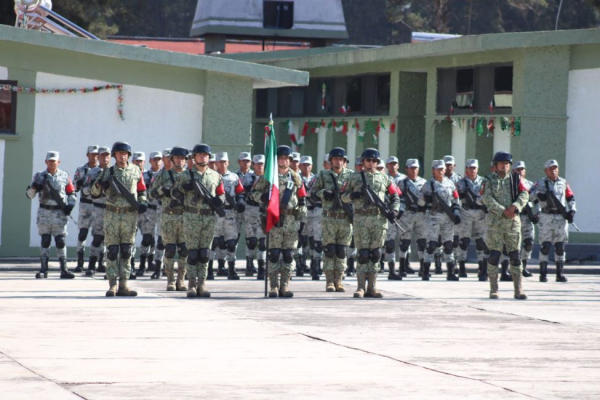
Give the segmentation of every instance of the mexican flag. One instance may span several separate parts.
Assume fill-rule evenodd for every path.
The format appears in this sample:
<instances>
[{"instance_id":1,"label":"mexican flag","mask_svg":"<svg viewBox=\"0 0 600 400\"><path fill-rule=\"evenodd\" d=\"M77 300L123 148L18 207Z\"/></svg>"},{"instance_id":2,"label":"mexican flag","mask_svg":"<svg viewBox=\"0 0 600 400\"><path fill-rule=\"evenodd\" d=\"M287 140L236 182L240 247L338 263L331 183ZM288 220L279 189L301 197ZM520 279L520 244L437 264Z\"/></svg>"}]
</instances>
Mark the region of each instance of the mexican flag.
<instances>
[{"instance_id":1,"label":"mexican flag","mask_svg":"<svg viewBox=\"0 0 600 400\"><path fill-rule=\"evenodd\" d=\"M267 213L266 232L268 233L279 220L280 216L279 201L279 190L277 158L277 145L276 141L273 121L271 116L269 124L265 129L265 168L264 177L270 184L269 202L267 208Z\"/></svg>"}]
</instances>

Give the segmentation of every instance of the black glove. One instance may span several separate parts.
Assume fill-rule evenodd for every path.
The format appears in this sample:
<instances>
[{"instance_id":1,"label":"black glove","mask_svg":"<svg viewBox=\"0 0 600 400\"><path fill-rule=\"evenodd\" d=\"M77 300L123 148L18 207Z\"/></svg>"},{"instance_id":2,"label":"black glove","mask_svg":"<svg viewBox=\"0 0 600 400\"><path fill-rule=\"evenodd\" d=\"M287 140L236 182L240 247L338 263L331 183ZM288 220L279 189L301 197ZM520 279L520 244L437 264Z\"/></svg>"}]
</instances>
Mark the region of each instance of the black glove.
<instances>
[{"instance_id":1,"label":"black glove","mask_svg":"<svg viewBox=\"0 0 600 400\"><path fill-rule=\"evenodd\" d=\"M538 192L537 194L537 198L542 201L546 201L547 199L547 195L546 193Z\"/></svg>"},{"instance_id":2,"label":"black glove","mask_svg":"<svg viewBox=\"0 0 600 400\"><path fill-rule=\"evenodd\" d=\"M222 205L223 203L223 202L220 198L215 196L210 199L210 204L215 207L218 207Z\"/></svg>"},{"instance_id":3,"label":"black glove","mask_svg":"<svg viewBox=\"0 0 600 400\"><path fill-rule=\"evenodd\" d=\"M354 191L350 193L350 198L351 200L355 200L361 198L363 195L362 191Z\"/></svg>"},{"instance_id":4,"label":"black glove","mask_svg":"<svg viewBox=\"0 0 600 400\"><path fill-rule=\"evenodd\" d=\"M404 211L401 210L399 211L398 212L396 219L398 219L398 220L403 216L404 212Z\"/></svg>"},{"instance_id":5,"label":"black glove","mask_svg":"<svg viewBox=\"0 0 600 400\"><path fill-rule=\"evenodd\" d=\"M148 208L149 207L145 204L141 204L139 205L138 214L142 214L146 212Z\"/></svg>"},{"instance_id":6,"label":"black glove","mask_svg":"<svg viewBox=\"0 0 600 400\"><path fill-rule=\"evenodd\" d=\"M171 187L164 187L163 186L162 191L163 196L170 196L171 194Z\"/></svg>"},{"instance_id":7,"label":"black glove","mask_svg":"<svg viewBox=\"0 0 600 400\"><path fill-rule=\"evenodd\" d=\"M572 224L574 220L574 217L576 212L574 210L567 212L567 220L569 224Z\"/></svg>"},{"instance_id":8,"label":"black glove","mask_svg":"<svg viewBox=\"0 0 600 400\"><path fill-rule=\"evenodd\" d=\"M189 182L189 181L183 184L182 185L182 186L184 190L189 191L193 190L193 182Z\"/></svg>"},{"instance_id":9,"label":"black glove","mask_svg":"<svg viewBox=\"0 0 600 400\"><path fill-rule=\"evenodd\" d=\"M331 190L324 190L322 194L324 199L328 201L332 201L335 197L333 191Z\"/></svg>"},{"instance_id":10,"label":"black glove","mask_svg":"<svg viewBox=\"0 0 600 400\"><path fill-rule=\"evenodd\" d=\"M398 214L398 212L394 210L390 210L386 215L387 219L391 222L393 222L397 216Z\"/></svg>"},{"instance_id":11,"label":"black glove","mask_svg":"<svg viewBox=\"0 0 600 400\"><path fill-rule=\"evenodd\" d=\"M65 215L68 216L70 215L74 207L74 205L66 205L64 211Z\"/></svg>"},{"instance_id":12,"label":"black glove","mask_svg":"<svg viewBox=\"0 0 600 400\"><path fill-rule=\"evenodd\" d=\"M101 180L100 179L99 184L102 188L106 190L107 189L110 187L110 182L107 180Z\"/></svg>"},{"instance_id":13,"label":"black glove","mask_svg":"<svg viewBox=\"0 0 600 400\"><path fill-rule=\"evenodd\" d=\"M539 222L539 216L536 214L532 214L530 218L529 216L530 221L534 224L540 223Z\"/></svg>"},{"instance_id":14,"label":"black glove","mask_svg":"<svg viewBox=\"0 0 600 400\"><path fill-rule=\"evenodd\" d=\"M429 204L432 203L433 203L433 196L431 195L424 195L425 202Z\"/></svg>"},{"instance_id":15,"label":"black glove","mask_svg":"<svg viewBox=\"0 0 600 400\"><path fill-rule=\"evenodd\" d=\"M38 192L42 190L44 185L36 181L31 184L31 188Z\"/></svg>"},{"instance_id":16,"label":"black glove","mask_svg":"<svg viewBox=\"0 0 600 400\"><path fill-rule=\"evenodd\" d=\"M260 199L262 203L267 203L269 200L269 194L270 193L266 192L262 194Z\"/></svg>"},{"instance_id":17,"label":"black glove","mask_svg":"<svg viewBox=\"0 0 600 400\"><path fill-rule=\"evenodd\" d=\"M80 180L79 178L76 182L76 184L78 188L82 187L84 183L84 179L82 177Z\"/></svg>"},{"instance_id":18,"label":"black glove","mask_svg":"<svg viewBox=\"0 0 600 400\"><path fill-rule=\"evenodd\" d=\"M246 206L244 202L242 201L241 201L236 204L236 211L239 213L243 213L245 210Z\"/></svg>"},{"instance_id":19,"label":"black glove","mask_svg":"<svg viewBox=\"0 0 600 400\"><path fill-rule=\"evenodd\" d=\"M455 225L459 225L461 222L461 218L459 214L455 214L454 217L454 221L453 221Z\"/></svg>"}]
</instances>

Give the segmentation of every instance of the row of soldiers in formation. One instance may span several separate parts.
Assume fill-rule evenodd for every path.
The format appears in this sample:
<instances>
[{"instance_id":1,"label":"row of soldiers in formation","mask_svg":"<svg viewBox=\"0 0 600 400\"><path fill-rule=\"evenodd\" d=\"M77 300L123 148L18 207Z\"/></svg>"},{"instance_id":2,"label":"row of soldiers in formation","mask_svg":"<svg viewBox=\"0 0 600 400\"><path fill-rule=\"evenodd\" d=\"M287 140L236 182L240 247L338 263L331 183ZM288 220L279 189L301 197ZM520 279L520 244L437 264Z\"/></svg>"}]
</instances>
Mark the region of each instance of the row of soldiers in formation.
<instances>
[{"instance_id":1,"label":"row of soldiers in formation","mask_svg":"<svg viewBox=\"0 0 600 400\"><path fill-rule=\"evenodd\" d=\"M116 142L112 148L91 146L87 150L88 163L77 169L73 184L65 171L59 170L59 152L48 152L46 158L47 169L36 174L27 190L29 199L39 193L38 227L41 238L41 269L37 277L47 277L49 249L54 235L62 278L74 278L67 268L65 242L67 217L75 205L77 191L81 192L80 199L77 272L83 271L84 245L90 229L93 237L87 276L94 276L96 268L104 270L103 257L107 256L106 276L111 286L106 296L137 294L127 286L127 280L153 270L152 278L159 279L163 260L167 279L167 290L187 291L188 296L210 297L204 281L214 279L213 260L218 259L217 275L239 280L235 267L235 254L240 231L244 226L246 239L246 275L264 279L266 257L271 263L269 270L270 296L292 297L289 286L295 258L297 276L303 276L310 253L312 279L319 280L322 257L327 291L344 292L343 275L356 273L358 285L354 297L382 297L375 284L384 260L388 262L388 279L397 280L414 273L409 262L411 241L415 238L420 262L419 276L429 281L432 262L437 273L441 273L441 261L446 261L448 281L466 277L465 263L469 244L474 241L479 263L479 281L490 280L490 298L497 298L498 275L515 283L515 298L527 298L522 290L522 275L531 276L526 269L533 245L533 224L538 222L540 243L540 281L546 281L548 256L554 246L558 281L566 282L563 272L568 231L567 223L572 222L576 210L574 196L566 181L558 176L558 162L549 159L545 166L546 176L535 184L525 179L525 163L512 164L512 155L498 152L491 163L493 173L483 179L478 173L478 160L468 160L464 179L454 171L455 161L451 155L432 162L432 178L428 181L419 176L419 160L407 159L405 174L398 173L398 158L390 157L384 165L376 149L366 149L356 161L356 172L347 168L348 159L343 148L333 148L324 161L324 170L317 175L312 175L312 158L292 152L288 145L277 148L279 176L281 219L272 232L268 250L261 215L268 201L269 185L263 178L265 157L242 152L238 158L239 170L235 173L228 171L228 153L213 154L208 144L196 145L192 151L179 147L149 154L151 169L144 171L145 154L132 152L127 142ZM138 229L143 234L139 270L134 272L133 261L135 236ZM259 270L254 269L253 261L256 256ZM175 259L179 265L175 279ZM117 161L110 167L110 156ZM399 272L394 266L399 259Z\"/></svg>"}]
</instances>

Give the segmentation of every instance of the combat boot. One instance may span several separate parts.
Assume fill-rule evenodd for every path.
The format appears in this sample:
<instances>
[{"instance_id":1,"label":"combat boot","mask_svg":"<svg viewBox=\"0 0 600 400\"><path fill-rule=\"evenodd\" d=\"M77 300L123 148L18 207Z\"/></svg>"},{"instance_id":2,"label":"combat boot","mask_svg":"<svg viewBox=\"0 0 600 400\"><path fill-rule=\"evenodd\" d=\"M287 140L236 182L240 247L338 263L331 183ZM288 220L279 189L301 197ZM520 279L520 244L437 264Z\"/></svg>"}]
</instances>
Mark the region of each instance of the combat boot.
<instances>
[{"instance_id":1,"label":"combat boot","mask_svg":"<svg viewBox=\"0 0 600 400\"><path fill-rule=\"evenodd\" d=\"M420 266L418 274L419 277L422 277L423 273L424 265L424 259L420 259L419 262L420 262Z\"/></svg>"},{"instance_id":2,"label":"combat boot","mask_svg":"<svg viewBox=\"0 0 600 400\"><path fill-rule=\"evenodd\" d=\"M311 258L310 267L310 271L311 279L314 280L319 280L319 278L317 274L315 260L314 258Z\"/></svg>"},{"instance_id":3,"label":"combat boot","mask_svg":"<svg viewBox=\"0 0 600 400\"><path fill-rule=\"evenodd\" d=\"M117 291L117 279L115 278L109 280L109 289L106 293L105 296L108 297L113 297L116 295Z\"/></svg>"},{"instance_id":4,"label":"combat boot","mask_svg":"<svg viewBox=\"0 0 600 400\"><path fill-rule=\"evenodd\" d=\"M137 296L137 292L134 290L128 288L128 281L125 279L120 279L119 281L119 285L118 290L116 294L116 296L124 296L133 297Z\"/></svg>"},{"instance_id":5,"label":"combat boot","mask_svg":"<svg viewBox=\"0 0 600 400\"><path fill-rule=\"evenodd\" d=\"M47 278L48 276L48 268L49 258L42 255L41 260L41 267L40 271L36 274L36 279L40 279Z\"/></svg>"},{"instance_id":6,"label":"combat boot","mask_svg":"<svg viewBox=\"0 0 600 400\"><path fill-rule=\"evenodd\" d=\"M455 268L455 264L452 262L450 262L446 264L447 268L447 278L445 278L449 281L459 281L459 277L454 273Z\"/></svg>"},{"instance_id":7,"label":"combat boot","mask_svg":"<svg viewBox=\"0 0 600 400\"><path fill-rule=\"evenodd\" d=\"M188 289L186 285L185 280L186 272L184 267L180 266L177 271L176 290L179 291L187 291Z\"/></svg>"},{"instance_id":8,"label":"combat boot","mask_svg":"<svg viewBox=\"0 0 600 400\"><path fill-rule=\"evenodd\" d=\"M347 262L348 266L348 267L346 271L346 275L347 277L351 277L355 275L356 271L355 270L355 258L353 257L349 257Z\"/></svg>"},{"instance_id":9,"label":"combat boot","mask_svg":"<svg viewBox=\"0 0 600 400\"><path fill-rule=\"evenodd\" d=\"M357 272L356 276L357 278L357 288L353 296L355 298L363 298L365 294L366 277L366 273L364 272Z\"/></svg>"},{"instance_id":10,"label":"combat boot","mask_svg":"<svg viewBox=\"0 0 600 400\"><path fill-rule=\"evenodd\" d=\"M148 272L153 271L155 271L156 265L155 261L154 263L154 257L156 257L152 254L149 254L147 258L147 270Z\"/></svg>"},{"instance_id":11,"label":"combat boot","mask_svg":"<svg viewBox=\"0 0 600 400\"><path fill-rule=\"evenodd\" d=\"M270 298L277 298L279 295L279 273L277 272L270 272L269 275L270 290L268 294Z\"/></svg>"},{"instance_id":12,"label":"combat boot","mask_svg":"<svg viewBox=\"0 0 600 400\"><path fill-rule=\"evenodd\" d=\"M410 262L409 258L405 258L404 272L407 274L415 274L415 270L411 268L410 263ZM404 274L403 276L405 276Z\"/></svg>"},{"instance_id":13,"label":"combat boot","mask_svg":"<svg viewBox=\"0 0 600 400\"><path fill-rule=\"evenodd\" d=\"M98 267L97 272L104 273L106 272L106 268L104 262L104 252L100 253L98 260Z\"/></svg>"},{"instance_id":14,"label":"combat boot","mask_svg":"<svg viewBox=\"0 0 600 400\"><path fill-rule=\"evenodd\" d=\"M314 258L312 262L314 262L314 266L315 272L313 276L312 275L312 280L319 281L320 279L320 275L323 273L321 265L321 259L319 258Z\"/></svg>"},{"instance_id":15,"label":"combat boot","mask_svg":"<svg viewBox=\"0 0 600 400\"><path fill-rule=\"evenodd\" d=\"M60 268L61 272L60 275L60 279L72 279L76 276L67 269L67 262L65 257L60 257L59 260Z\"/></svg>"},{"instance_id":16,"label":"combat boot","mask_svg":"<svg viewBox=\"0 0 600 400\"><path fill-rule=\"evenodd\" d=\"M466 262L464 261L459 261L459 277L462 278L467 278L468 276L466 270Z\"/></svg>"},{"instance_id":17,"label":"combat boot","mask_svg":"<svg viewBox=\"0 0 600 400\"><path fill-rule=\"evenodd\" d=\"M368 274L368 286L367 291L368 297L377 298L383 298L383 294L379 292L376 287L377 273L373 272L372 272Z\"/></svg>"},{"instance_id":18,"label":"combat boot","mask_svg":"<svg viewBox=\"0 0 600 400\"><path fill-rule=\"evenodd\" d=\"M380 258L380 259L379 263L380 267L379 273L381 273L385 272L385 264L384 257L385 259L385 254L382 254Z\"/></svg>"},{"instance_id":19,"label":"combat boot","mask_svg":"<svg viewBox=\"0 0 600 400\"><path fill-rule=\"evenodd\" d=\"M547 282L547 271L548 263L545 261L543 261L539 263L540 269L540 274L539 281L542 282Z\"/></svg>"},{"instance_id":20,"label":"combat boot","mask_svg":"<svg viewBox=\"0 0 600 400\"><path fill-rule=\"evenodd\" d=\"M517 274L512 274L514 289L514 298L516 299L523 300L527 299L527 297L522 288L522 281L523 277L521 273L515 273Z\"/></svg>"},{"instance_id":21,"label":"combat boot","mask_svg":"<svg viewBox=\"0 0 600 400\"><path fill-rule=\"evenodd\" d=\"M205 280L204 278L199 278L198 281L196 292L197 293L197 297L207 298L211 298L211 293L206 289Z\"/></svg>"},{"instance_id":22,"label":"combat boot","mask_svg":"<svg viewBox=\"0 0 600 400\"><path fill-rule=\"evenodd\" d=\"M88 268L85 274L86 277L94 277L96 268L96 265L98 257L96 256L91 256L90 255Z\"/></svg>"},{"instance_id":23,"label":"combat boot","mask_svg":"<svg viewBox=\"0 0 600 400\"><path fill-rule=\"evenodd\" d=\"M227 279L230 280L239 280L240 278L237 273L235 269L235 261L228 261L228 274Z\"/></svg>"},{"instance_id":24,"label":"combat boot","mask_svg":"<svg viewBox=\"0 0 600 400\"><path fill-rule=\"evenodd\" d=\"M297 254L294 256L296 268L296 276L299 277L303 277L304 275L304 268L301 261L301 256Z\"/></svg>"},{"instance_id":25,"label":"combat boot","mask_svg":"<svg viewBox=\"0 0 600 400\"><path fill-rule=\"evenodd\" d=\"M568 280L564 275L564 263L559 261L557 261L556 264L556 282L567 282Z\"/></svg>"},{"instance_id":26,"label":"combat boot","mask_svg":"<svg viewBox=\"0 0 600 400\"><path fill-rule=\"evenodd\" d=\"M482 282L487 281L488 277L487 268L487 259L483 259L485 260L478 262L479 267L478 280Z\"/></svg>"},{"instance_id":27,"label":"combat boot","mask_svg":"<svg viewBox=\"0 0 600 400\"><path fill-rule=\"evenodd\" d=\"M130 261L130 274L129 278L130 280L134 280L138 277L136 276L135 261L134 256L131 256Z\"/></svg>"},{"instance_id":28,"label":"combat boot","mask_svg":"<svg viewBox=\"0 0 600 400\"><path fill-rule=\"evenodd\" d=\"M175 291L176 289L175 283L174 268L172 267L167 269L167 286L166 290L169 291Z\"/></svg>"},{"instance_id":29,"label":"combat boot","mask_svg":"<svg viewBox=\"0 0 600 400\"><path fill-rule=\"evenodd\" d=\"M501 274L500 281L512 281L512 277L511 276L508 272L509 266L509 260L503 260L501 266Z\"/></svg>"},{"instance_id":30,"label":"combat boot","mask_svg":"<svg viewBox=\"0 0 600 400\"><path fill-rule=\"evenodd\" d=\"M335 291L338 292L345 292L345 289L343 285L343 271L341 271L337 269L336 268L333 272L333 282L335 287Z\"/></svg>"},{"instance_id":31,"label":"combat boot","mask_svg":"<svg viewBox=\"0 0 600 400\"><path fill-rule=\"evenodd\" d=\"M84 260L84 252L81 250L77 252L77 265L73 272L79 273L83 272Z\"/></svg>"},{"instance_id":32,"label":"combat boot","mask_svg":"<svg viewBox=\"0 0 600 400\"><path fill-rule=\"evenodd\" d=\"M246 257L246 263L245 276L248 277L253 277L253 271L252 269L253 259L249 257Z\"/></svg>"},{"instance_id":33,"label":"combat boot","mask_svg":"<svg viewBox=\"0 0 600 400\"><path fill-rule=\"evenodd\" d=\"M193 298L197 297L197 282L196 278L191 278L190 276L189 283L189 288L187 292L187 297L189 298Z\"/></svg>"},{"instance_id":34,"label":"combat boot","mask_svg":"<svg viewBox=\"0 0 600 400\"><path fill-rule=\"evenodd\" d=\"M527 266L528 260L524 259L526 260L522 260L523 270L522 274L523 274L524 277L532 277L532 273L528 270L527 271Z\"/></svg>"},{"instance_id":35,"label":"combat boot","mask_svg":"<svg viewBox=\"0 0 600 400\"><path fill-rule=\"evenodd\" d=\"M421 279L424 281L429 281L430 277L430 269L431 263L429 262L424 262L423 265L423 270L421 275Z\"/></svg>"},{"instance_id":36,"label":"combat boot","mask_svg":"<svg viewBox=\"0 0 600 400\"><path fill-rule=\"evenodd\" d=\"M257 263L258 263L258 267L257 280L264 280L265 278L265 260L258 260Z\"/></svg>"},{"instance_id":37,"label":"combat boot","mask_svg":"<svg viewBox=\"0 0 600 400\"><path fill-rule=\"evenodd\" d=\"M214 280L214 271L213 266L214 260L210 260L209 259L208 264L207 280Z\"/></svg>"},{"instance_id":38,"label":"combat boot","mask_svg":"<svg viewBox=\"0 0 600 400\"><path fill-rule=\"evenodd\" d=\"M441 274L443 273L442 268L441 254L436 254L434 255L435 269L435 274Z\"/></svg>"},{"instance_id":39,"label":"combat boot","mask_svg":"<svg viewBox=\"0 0 600 400\"><path fill-rule=\"evenodd\" d=\"M218 267L217 276L228 276L228 272L226 268L225 267L225 260L223 259L218 259Z\"/></svg>"},{"instance_id":40,"label":"combat boot","mask_svg":"<svg viewBox=\"0 0 600 400\"><path fill-rule=\"evenodd\" d=\"M491 274L490 272L489 277L490 287L490 291L489 298L492 299L498 299L499 297L498 276L498 274Z\"/></svg>"},{"instance_id":41,"label":"combat boot","mask_svg":"<svg viewBox=\"0 0 600 400\"><path fill-rule=\"evenodd\" d=\"M407 259L405 258L400 258L399 265L399 270L398 275L401 277L407 277L406 264L407 266Z\"/></svg>"},{"instance_id":42,"label":"combat boot","mask_svg":"<svg viewBox=\"0 0 600 400\"><path fill-rule=\"evenodd\" d=\"M402 276L400 274L396 274L395 269L395 264L393 261L389 261L391 262L388 262L388 269L389 271L387 280L402 280ZM401 264L402 266L402 262L401 260Z\"/></svg>"},{"instance_id":43,"label":"combat boot","mask_svg":"<svg viewBox=\"0 0 600 400\"><path fill-rule=\"evenodd\" d=\"M288 290L289 286L289 283L291 279L291 275L289 271L285 270L281 270L281 279L279 296L285 298L289 298L293 297L293 292L292 292Z\"/></svg>"},{"instance_id":44,"label":"combat boot","mask_svg":"<svg viewBox=\"0 0 600 400\"><path fill-rule=\"evenodd\" d=\"M153 274L151 275L151 279L160 279L161 273L162 262L158 260L155 262L155 266Z\"/></svg>"},{"instance_id":45,"label":"combat boot","mask_svg":"<svg viewBox=\"0 0 600 400\"><path fill-rule=\"evenodd\" d=\"M325 270L326 284L326 292L335 292L335 286L333 280L333 270Z\"/></svg>"},{"instance_id":46,"label":"combat boot","mask_svg":"<svg viewBox=\"0 0 600 400\"><path fill-rule=\"evenodd\" d=\"M147 257L146 255L142 255L141 254L140 259L139 267L136 272L136 277L143 277L145 273L146 269L146 263Z\"/></svg>"}]
</instances>

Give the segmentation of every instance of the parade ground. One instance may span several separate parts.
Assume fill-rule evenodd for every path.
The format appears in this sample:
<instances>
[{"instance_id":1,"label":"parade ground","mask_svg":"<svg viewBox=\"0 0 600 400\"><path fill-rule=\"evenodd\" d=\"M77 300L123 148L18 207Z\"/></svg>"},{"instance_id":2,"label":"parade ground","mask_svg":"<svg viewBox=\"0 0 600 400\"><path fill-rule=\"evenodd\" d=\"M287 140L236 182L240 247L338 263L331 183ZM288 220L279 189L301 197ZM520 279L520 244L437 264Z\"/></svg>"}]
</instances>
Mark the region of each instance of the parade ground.
<instances>
[{"instance_id":1,"label":"parade ground","mask_svg":"<svg viewBox=\"0 0 600 400\"><path fill-rule=\"evenodd\" d=\"M3 263L0 268L0 398L5 399L357 399L600 399L600 275L568 273L569 283L539 282L537 274L523 280L528 301L513 300L512 282L500 282L500 300L488 300L489 284L478 282L474 272L459 282L447 282L444 275L435 275L426 283L414 275L402 281L387 281L382 273L377 284L385 299L352 299L356 278L345 279L347 293L325 293L325 283L294 277L291 283L293 299L264 299L264 284L251 277L232 282L220 277L207 283L212 299L188 299L183 292L165 292L166 280L153 281L146 277L129 283L140 294L134 298L104 298L108 285L100 273L95 279L58 280L57 263L52 263L48 280L35 280L33 271Z\"/></svg>"}]
</instances>

